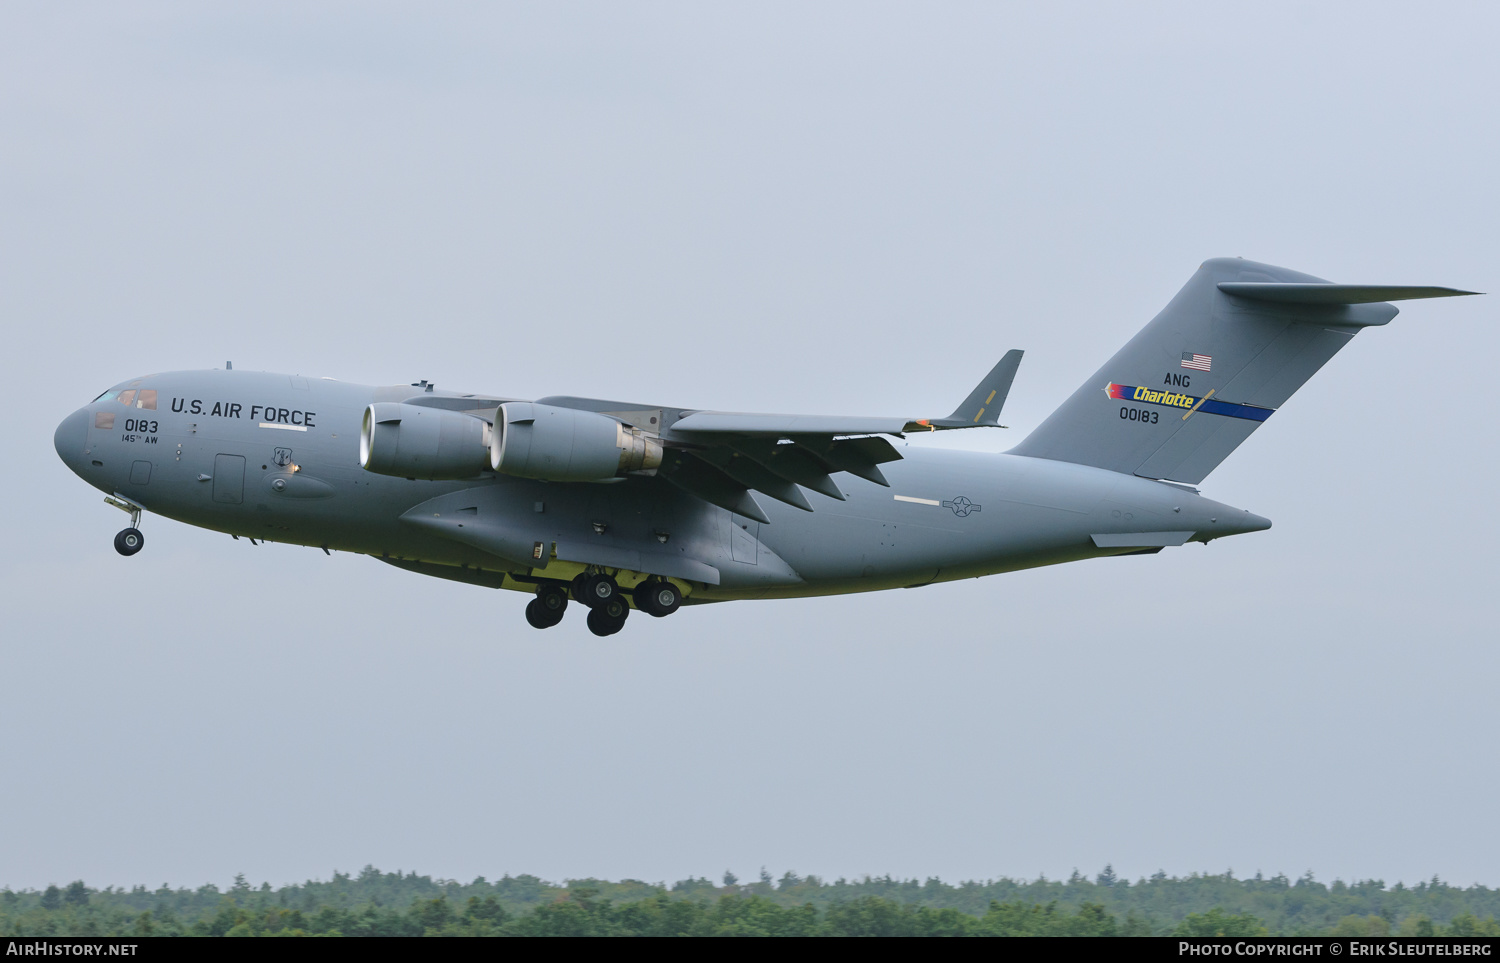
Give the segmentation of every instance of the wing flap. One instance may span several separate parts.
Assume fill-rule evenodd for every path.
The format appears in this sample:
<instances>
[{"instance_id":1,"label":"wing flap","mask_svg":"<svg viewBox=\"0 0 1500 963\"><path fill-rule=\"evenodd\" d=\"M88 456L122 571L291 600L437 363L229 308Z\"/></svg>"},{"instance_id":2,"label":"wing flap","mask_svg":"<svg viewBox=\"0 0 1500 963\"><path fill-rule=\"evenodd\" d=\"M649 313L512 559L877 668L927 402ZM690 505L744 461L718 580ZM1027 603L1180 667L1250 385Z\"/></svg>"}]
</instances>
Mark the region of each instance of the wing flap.
<instances>
[{"instance_id":1,"label":"wing flap","mask_svg":"<svg viewBox=\"0 0 1500 963\"><path fill-rule=\"evenodd\" d=\"M811 454L794 444L780 444L757 439L730 439L728 445L742 455L753 460L771 473L785 480L840 501L847 500L829 474L829 468Z\"/></svg>"},{"instance_id":2,"label":"wing flap","mask_svg":"<svg viewBox=\"0 0 1500 963\"><path fill-rule=\"evenodd\" d=\"M728 511L768 524L770 520L748 489L747 485L740 483L712 465L679 451L671 451L665 457L658 476L692 495Z\"/></svg>"},{"instance_id":3,"label":"wing flap","mask_svg":"<svg viewBox=\"0 0 1500 963\"><path fill-rule=\"evenodd\" d=\"M753 489L801 510L812 512L813 508L797 486L773 473L752 459L725 447L691 451L692 455L708 463L748 489Z\"/></svg>"},{"instance_id":4,"label":"wing flap","mask_svg":"<svg viewBox=\"0 0 1500 963\"><path fill-rule=\"evenodd\" d=\"M828 466L830 470L847 472L885 487L890 487L883 473L879 470L878 465L892 461L900 460L902 456L886 439L874 436L850 439L830 439L814 436L795 436L792 440L798 447L812 455Z\"/></svg>"}]
</instances>

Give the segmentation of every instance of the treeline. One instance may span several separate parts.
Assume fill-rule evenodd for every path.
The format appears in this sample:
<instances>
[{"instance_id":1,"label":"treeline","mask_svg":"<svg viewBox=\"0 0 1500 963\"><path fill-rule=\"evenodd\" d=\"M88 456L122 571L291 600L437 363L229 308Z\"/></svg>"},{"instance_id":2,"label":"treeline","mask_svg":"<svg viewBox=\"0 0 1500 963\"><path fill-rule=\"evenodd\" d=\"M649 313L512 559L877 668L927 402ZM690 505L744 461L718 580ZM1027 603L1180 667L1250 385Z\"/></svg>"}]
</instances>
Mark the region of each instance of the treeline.
<instances>
[{"instance_id":1,"label":"treeline","mask_svg":"<svg viewBox=\"0 0 1500 963\"><path fill-rule=\"evenodd\" d=\"M272 889L268 882L254 888L240 875L226 891L211 884L196 888L91 888L80 881L43 890L0 890L0 936L320 935L366 936L517 935L872 935L989 936L1188 935L1500 936L1500 889L1453 887L1436 879L1410 887L1376 880L1325 885L1308 874L1294 881L1282 876L1236 879L1232 873L1167 877L1163 872L1135 882L1119 879L1109 867L1090 880L1075 872L1067 881L1003 879L955 884L876 877L828 882L790 872L744 884L728 872L719 886L701 877L666 885L634 881L573 880L558 886L527 875L466 883L367 867L361 872Z\"/></svg>"}]
</instances>

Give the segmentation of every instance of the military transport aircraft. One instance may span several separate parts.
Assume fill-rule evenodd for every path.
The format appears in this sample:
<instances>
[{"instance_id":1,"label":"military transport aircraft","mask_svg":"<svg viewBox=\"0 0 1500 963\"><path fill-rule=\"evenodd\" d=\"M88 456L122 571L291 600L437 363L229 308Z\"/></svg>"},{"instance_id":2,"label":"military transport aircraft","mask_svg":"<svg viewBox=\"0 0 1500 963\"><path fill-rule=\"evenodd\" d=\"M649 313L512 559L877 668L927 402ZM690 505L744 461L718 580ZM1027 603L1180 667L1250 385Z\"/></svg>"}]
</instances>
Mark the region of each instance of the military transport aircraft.
<instances>
[{"instance_id":1,"label":"military transport aircraft","mask_svg":"<svg viewBox=\"0 0 1500 963\"><path fill-rule=\"evenodd\" d=\"M412 572L533 594L525 616L538 629L558 624L572 599L586 606L588 628L601 637L621 630L631 608L662 618L686 603L821 595L918 586L1094 557L1145 553L1270 527L1270 520L1203 497L1195 487L1362 328L1387 324L1398 312L1388 301L1475 293L1448 288L1334 284L1282 268L1228 257L1205 262L1168 306L1017 446L1004 454L892 446L905 433L995 426L1023 353L1011 350L947 418L747 414L564 396L527 400L438 390L430 384L375 387L226 368L147 375L118 385L61 421L54 447L67 466L132 517L114 544L127 557L143 548L139 519L147 511L234 536L367 554Z\"/></svg>"}]
</instances>

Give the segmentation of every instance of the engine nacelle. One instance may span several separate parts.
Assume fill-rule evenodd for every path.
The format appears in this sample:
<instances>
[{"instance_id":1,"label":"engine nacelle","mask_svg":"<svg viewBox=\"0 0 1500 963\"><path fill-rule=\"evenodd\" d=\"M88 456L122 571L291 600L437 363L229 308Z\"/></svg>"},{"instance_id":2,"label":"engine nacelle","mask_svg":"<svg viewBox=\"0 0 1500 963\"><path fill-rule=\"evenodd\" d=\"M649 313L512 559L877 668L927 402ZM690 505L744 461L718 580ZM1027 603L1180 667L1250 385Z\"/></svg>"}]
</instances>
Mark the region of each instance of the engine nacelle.
<instances>
[{"instance_id":1,"label":"engine nacelle","mask_svg":"<svg viewBox=\"0 0 1500 963\"><path fill-rule=\"evenodd\" d=\"M498 407L490 452L492 469L515 476L550 481L599 481L659 467L663 458L661 440L598 413L523 402L509 402Z\"/></svg>"},{"instance_id":2,"label":"engine nacelle","mask_svg":"<svg viewBox=\"0 0 1500 963\"><path fill-rule=\"evenodd\" d=\"M474 478L488 466L491 428L483 419L459 412L399 403L385 402L370 404L364 414L360 439L360 464L366 470L385 475L433 480Z\"/></svg>"}]
</instances>

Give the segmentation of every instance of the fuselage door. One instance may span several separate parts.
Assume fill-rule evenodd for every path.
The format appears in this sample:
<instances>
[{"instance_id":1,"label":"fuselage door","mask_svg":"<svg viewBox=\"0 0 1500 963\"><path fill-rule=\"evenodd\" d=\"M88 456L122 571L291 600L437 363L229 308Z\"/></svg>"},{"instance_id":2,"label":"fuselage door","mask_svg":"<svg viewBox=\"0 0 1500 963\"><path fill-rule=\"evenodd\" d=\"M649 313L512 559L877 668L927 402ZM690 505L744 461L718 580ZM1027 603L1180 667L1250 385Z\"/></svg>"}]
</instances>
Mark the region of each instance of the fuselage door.
<instances>
[{"instance_id":1,"label":"fuselage door","mask_svg":"<svg viewBox=\"0 0 1500 963\"><path fill-rule=\"evenodd\" d=\"M229 454L217 454L214 459L213 486L213 499L214 503L233 504L241 504L243 500L243 492L245 468L245 456Z\"/></svg>"}]
</instances>

